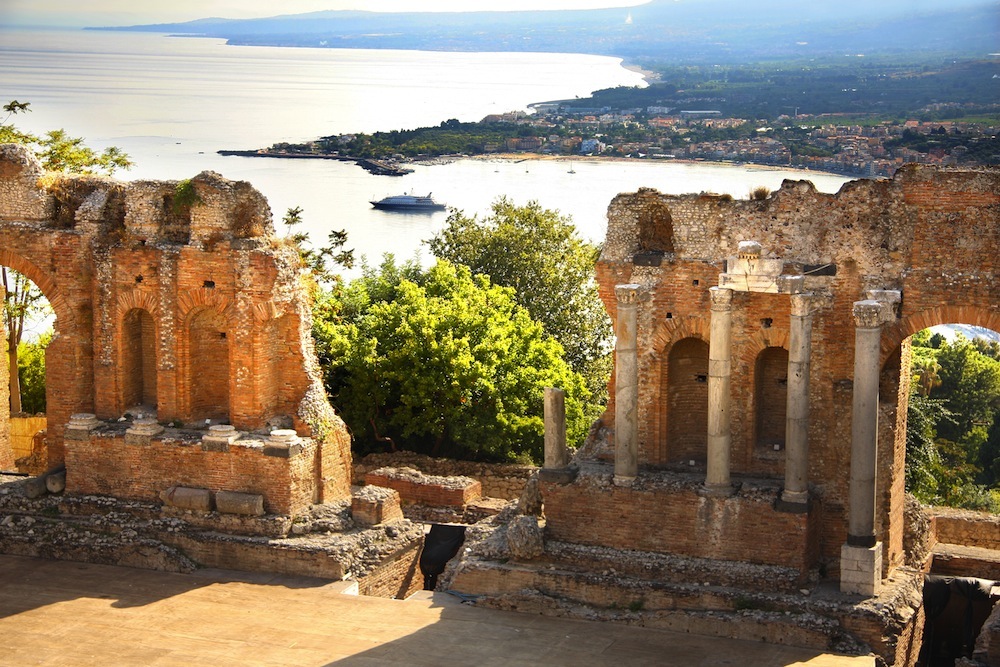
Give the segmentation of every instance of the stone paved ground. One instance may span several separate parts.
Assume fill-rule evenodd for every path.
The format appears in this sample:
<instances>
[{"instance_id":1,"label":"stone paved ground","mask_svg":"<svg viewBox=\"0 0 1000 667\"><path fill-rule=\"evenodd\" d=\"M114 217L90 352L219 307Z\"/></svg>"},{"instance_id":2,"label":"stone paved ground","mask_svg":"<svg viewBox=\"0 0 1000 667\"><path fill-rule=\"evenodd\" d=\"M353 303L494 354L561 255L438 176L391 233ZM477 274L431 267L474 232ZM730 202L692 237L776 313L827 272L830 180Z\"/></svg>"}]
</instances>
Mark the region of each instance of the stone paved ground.
<instances>
[{"instance_id":1,"label":"stone paved ground","mask_svg":"<svg viewBox=\"0 0 1000 667\"><path fill-rule=\"evenodd\" d=\"M623 626L472 608L445 594L424 594L421 599L401 601L341 595L341 584L322 580L206 570L190 575L0 555L0 664L86 667L90 666L293 666L470 665L496 667L523 665L609 666L658 665L693 667L716 665L753 666L870 667L872 658L842 658L800 649Z\"/></svg>"}]
</instances>

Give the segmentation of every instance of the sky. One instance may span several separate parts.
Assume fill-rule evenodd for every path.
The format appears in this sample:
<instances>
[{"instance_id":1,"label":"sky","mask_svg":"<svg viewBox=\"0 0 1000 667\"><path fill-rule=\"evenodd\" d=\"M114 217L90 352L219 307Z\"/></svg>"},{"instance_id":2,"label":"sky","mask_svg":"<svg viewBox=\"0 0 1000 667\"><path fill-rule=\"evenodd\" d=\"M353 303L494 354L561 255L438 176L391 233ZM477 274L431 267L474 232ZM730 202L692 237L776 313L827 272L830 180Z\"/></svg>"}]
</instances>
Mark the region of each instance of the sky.
<instances>
[{"instance_id":1,"label":"sky","mask_svg":"<svg viewBox=\"0 0 1000 667\"><path fill-rule=\"evenodd\" d=\"M648 0L476 0L472 3L467 0L287 0L277 3L272 0L176 0L166 1L120 0L0 0L0 25L102 26L176 22L212 17L233 18L252 18L326 10L348 9L374 11L469 11L471 7L478 11L495 10L590 9L605 7L637 6Z\"/></svg>"}]
</instances>

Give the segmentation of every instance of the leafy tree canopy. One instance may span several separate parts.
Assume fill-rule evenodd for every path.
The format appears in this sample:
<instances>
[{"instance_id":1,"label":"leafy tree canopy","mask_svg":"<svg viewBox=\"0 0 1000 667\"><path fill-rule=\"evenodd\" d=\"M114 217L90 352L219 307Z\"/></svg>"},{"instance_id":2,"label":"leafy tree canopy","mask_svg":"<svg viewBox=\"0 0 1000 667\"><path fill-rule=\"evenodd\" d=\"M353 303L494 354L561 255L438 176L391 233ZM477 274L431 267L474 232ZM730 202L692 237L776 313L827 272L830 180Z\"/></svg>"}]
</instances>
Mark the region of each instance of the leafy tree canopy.
<instances>
[{"instance_id":1,"label":"leafy tree canopy","mask_svg":"<svg viewBox=\"0 0 1000 667\"><path fill-rule=\"evenodd\" d=\"M357 446L366 450L380 442L431 454L500 461L529 458L540 462L543 452L543 389L548 386L566 389L567 431L571 443L581 441L594 414L584 414L589 395L582 378L563 362L561 346L515 301L511 290L492 284L488 278L442 260L425 272L411 262L400 266L389 255L379 268L364 267L362 276L346 286L339 308L320 309L314 332L330 396L353 431Z\"/></svg>"},{"instance_id":2,"label":"leafy tree canopy","mask_svg":"<svg viewBox=\"0 0 1000 667\"><path fill-rule=\"evenodd\" d=\"M7 113L0 122L0 143L12 143L25 144L33 150L46 170L89 175L94 174L111 175L119 169L128 170L133 164L129 156L117 147L111 146L99 152L85 145L83 138L70 136L64 129L50 130L40 137L20 130L7 122L16 114L30 112L30 103L13 100L3 105L3 111Z\"/></svg>"},{"instance_id":3,"label":"leafy tree canopy","mask_svg":"<svg viewBox=\"0 0 1000 667\"><path fill-rule=\"evenodd\" d=\"M493 203L491 213L483 219L468 216L457 210L451 213L443 230L427 243L435 257L469 267L473 273L488 275L493 284L512 288L516 301L564 347L567 363L586 379L588 388L595 397L604 397L611 367L611 324L599 297L594 275L594 267L599 251L598 247L581 239L570 219L532 202L519 207L504 197Z\"/></svg>"}]
</instances>

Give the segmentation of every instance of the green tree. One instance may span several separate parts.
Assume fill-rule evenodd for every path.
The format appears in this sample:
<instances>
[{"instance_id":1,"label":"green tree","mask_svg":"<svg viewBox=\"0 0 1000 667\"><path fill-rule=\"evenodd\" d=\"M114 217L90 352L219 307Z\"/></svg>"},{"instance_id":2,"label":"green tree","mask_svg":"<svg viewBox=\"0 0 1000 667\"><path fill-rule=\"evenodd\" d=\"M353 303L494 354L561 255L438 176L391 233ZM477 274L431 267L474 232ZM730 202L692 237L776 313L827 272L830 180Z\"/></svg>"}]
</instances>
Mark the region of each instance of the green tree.
<instances>
[{"instance_id":1,"label":"green tree","mask_svg":"<svg viewBox=\"0 0 1000 667\"><path fill-rule=\"evenodd\" d=\"M487 275L494 284L513 288L516 300L564 347L567 363L585 378L589 391L599 400L604 398L611 367L611 324L599 297L594 275L594 266L599 253L598 247L581 239L569 218L532 202L519 207L504 197L493 203L490 215L482 219L468 216L457 210L451 213L443 230L427 243L435 257L469 267L473 273Z\"/></svg>"},{"instance_id":2,"label":"green tree","mask_svg":"<svg viewBox=\"0 0 1000 667\"><path fill-rule=\"evenodd\" d=\"M19 368L19 354L26 322L36 317L43 316L49 309L48 303L40 289L25 276L0 265L0 279L4 292L3 316L7 334L7 351L9 366L10 409L12 413L22 412L22 396Z\"/></svg>"},{"instance_id":3,"label":"green tree","mask_svg":"<svg viewBox=\"0 0 1000 667\"><path fill-rule=\"evenodd\" d=\"M18 143L30 146L46 170L83 174L96 174L111 175L119 169L129 170L133 164L129 156L117 147L112 146L98 152L84 144L84 139L70 136L64 129L50 130L41 137L20 130L7 122L16 114L30 112L30 103L13 100L2 106L6 114L0 123L0 143Z\"/></svg>"},{"instance_id":4,"label":"green tree","mask_svg":"<svg viewBox=\"0 0 1000 667\"><path fill-rule=\"evenodd\" d=\"M398 266L390 255L378 270L365 266L363 276L347 285L337 316L316 319L315 332L328 390L362 450L381 442L426 453L487 460L541 459L543 446L543 390L547 385L566 389L567 429L570 441L581 441L593 416L583 412L589 395L581 378L563 362L561 346L515 302L511 290L494 285L484 275L473 276L468 268L441 261L425 272L412 263Z\"/></svg>"},{"instance_id":5,"label":"green tree","mask_svg":"<svg viewBox=\"0 0 1000 667\"><path fill-rule=\"evenodd\" d=\"M932 396L944 398L948 408L954 415L954 421L940 424L939 437L969 445L977 449L985 441L987 432L992 425L1000 397L1000 362L982 354L973 343L963 336L959 336L953 341L942 344L937 355L937 362L940 366L940 386L933 390Z\"/></svg>"},{"instance_id":6,"label":"green tree","mask_svg":"<svg viewBox=\"0 0 1000 667\"><path fill-rule=\"evenodd\" d=\"M46 409L45 378L45 350L52 338L53 332L49 330L34 341L22 342L19 347L18 356L19 363L18 370L21 391L22 411L29 413L44 413Z\"/></svg>"}]
</instances>

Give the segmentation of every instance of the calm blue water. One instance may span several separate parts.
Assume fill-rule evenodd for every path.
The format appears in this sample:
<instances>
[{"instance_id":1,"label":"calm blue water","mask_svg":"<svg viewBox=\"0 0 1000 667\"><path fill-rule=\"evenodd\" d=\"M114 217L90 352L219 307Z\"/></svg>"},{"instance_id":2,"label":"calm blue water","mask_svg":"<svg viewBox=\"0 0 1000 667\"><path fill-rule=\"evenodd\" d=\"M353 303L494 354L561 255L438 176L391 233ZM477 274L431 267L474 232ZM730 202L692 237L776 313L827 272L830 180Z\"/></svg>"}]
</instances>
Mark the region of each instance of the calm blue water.
<instances>
[{"instance_id":1,"label":"calm blue water","mask_svg":"<svg viewBox=\"0 0 1000 667\"><path fill-rule=\"evenodd\" d=\"M120 145L138 164L120 178L182 179L210 169L232 179L250 181L267 196L277 219L292 205L304 208L305 229L320 243L331 229L346 229L356 253L377 261L385 251L409 259L443 223L447 214L404 215L373 210L368 200L405 192L427 193L470 214L485 212L496 197L504 195L520 203L532 200L571 216L583 235L596 242L604 239L606 206L616 194L646 186L670 193L710 191L744 197L756 185L776 188L784 178L810 178L821 191L835 192L847 179L834 175L702 164L565 161L493 162L467 159L437 166L417 166L414 173L401 178L372 176L352 164L327 161L296 161L218 156L217 149L245 149L348 132L400 129L436 124L446 119L477 120L490 113L524 109L532 102L583 96L598 88L641 84L641 76L622 67L618 59L572 54L454 53L225 46L222 40L108 32L0 30L0 98L32 102L32 113L13 119L18 126L38 133L59 126L97 146Z\"/></svg>"}]
</instances>

